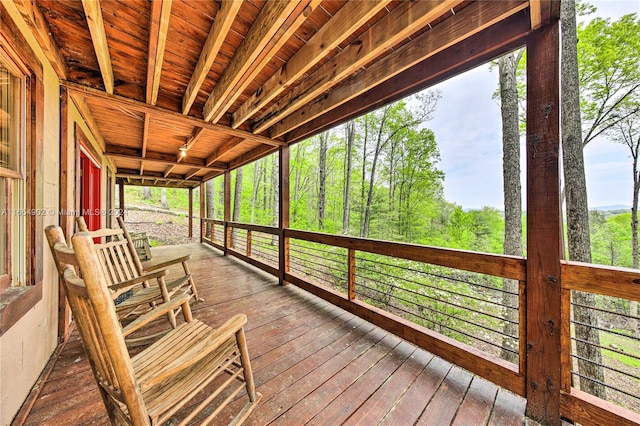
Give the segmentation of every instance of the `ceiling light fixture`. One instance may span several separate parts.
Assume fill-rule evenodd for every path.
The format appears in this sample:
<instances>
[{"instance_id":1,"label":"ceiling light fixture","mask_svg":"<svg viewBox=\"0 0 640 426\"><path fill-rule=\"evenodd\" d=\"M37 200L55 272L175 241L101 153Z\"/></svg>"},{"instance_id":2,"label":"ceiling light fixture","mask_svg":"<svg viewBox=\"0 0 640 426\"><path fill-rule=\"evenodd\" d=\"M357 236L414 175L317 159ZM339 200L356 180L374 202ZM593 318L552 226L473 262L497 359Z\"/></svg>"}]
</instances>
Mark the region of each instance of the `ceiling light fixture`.
<instances>
[{"instance_id":1,"label":"ceiling light fixture","mask_svg":"<svg viewBox=\"0 0 640 426\"><path fill-rule=\"evenodd\" d=\"M187 148L186 144L179 148L181 158L182 157L186 157L187 153Z\"/></svg>"}]
</instances>

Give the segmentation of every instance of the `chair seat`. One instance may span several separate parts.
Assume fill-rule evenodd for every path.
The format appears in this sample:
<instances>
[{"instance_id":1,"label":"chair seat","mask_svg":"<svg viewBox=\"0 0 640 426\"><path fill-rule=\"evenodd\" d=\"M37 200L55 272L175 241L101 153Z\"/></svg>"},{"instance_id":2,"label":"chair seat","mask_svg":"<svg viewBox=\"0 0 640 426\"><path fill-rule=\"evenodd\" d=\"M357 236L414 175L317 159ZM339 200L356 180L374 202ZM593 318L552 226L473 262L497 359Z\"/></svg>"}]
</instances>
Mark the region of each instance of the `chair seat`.
<instances>
[{"instance_id":1,"label":"chair seat","mask_svg":"<svg viewBox=\"0 0 640 426\"><path fill-rule=\"evenodd\" d=\"M241 369L237 368L241 363L240 354L236 343L234 331L246 321L246 315L236 315L219 329L215 330L198 320L183 324L172 330L141 353L132 358L132 363L148 412L153 424L164 422L182 407L181 401L189 400L214 380L222 373L232 374L226 382L238 381L239 385L230 393L232 398L245 387ZM225 387L223 386L209 396L209 400L215 398ZM251 405L255 405L259 401L254 401ZM166 407L175 407L169 411Z\"/></svg>"},{"instance_id":2,"label":"chair seat","mask_svg":"<svg viewBox=\"0 0 640 426\"><path fill-rule=\"evenodd\" d=\"M118 312L140 306L141 305L162 300L162 296L160 288L154 285L152 285L146 288L142 288L130 297L116 305L116 309ZM182 277L166 282L166 287L170 297L178 290L183 287L189 278L189 276L182 276ZM186 287L185 291L189 289Z\"/></svg>"}]
</instances>

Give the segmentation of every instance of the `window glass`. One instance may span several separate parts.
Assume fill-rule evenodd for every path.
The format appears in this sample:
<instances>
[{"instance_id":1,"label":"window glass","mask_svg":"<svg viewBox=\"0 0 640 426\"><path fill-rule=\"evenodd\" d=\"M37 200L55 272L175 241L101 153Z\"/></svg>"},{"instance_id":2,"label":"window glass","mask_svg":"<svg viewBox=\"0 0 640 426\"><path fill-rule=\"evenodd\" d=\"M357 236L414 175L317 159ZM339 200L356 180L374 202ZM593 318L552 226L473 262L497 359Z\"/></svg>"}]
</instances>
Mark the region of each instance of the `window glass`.
<instances>
[{"instance_id":1,"label":"window glass","mask_svg":"<svg viewBox=\"0 0 640 426\"><path fill-rule=\"evenodd\" d=\"M10 171L20 173L20 159L22 128L23 80L22 76L18 75L7 62L0 55L0 168Z\"/></svg>"}]
</instances>

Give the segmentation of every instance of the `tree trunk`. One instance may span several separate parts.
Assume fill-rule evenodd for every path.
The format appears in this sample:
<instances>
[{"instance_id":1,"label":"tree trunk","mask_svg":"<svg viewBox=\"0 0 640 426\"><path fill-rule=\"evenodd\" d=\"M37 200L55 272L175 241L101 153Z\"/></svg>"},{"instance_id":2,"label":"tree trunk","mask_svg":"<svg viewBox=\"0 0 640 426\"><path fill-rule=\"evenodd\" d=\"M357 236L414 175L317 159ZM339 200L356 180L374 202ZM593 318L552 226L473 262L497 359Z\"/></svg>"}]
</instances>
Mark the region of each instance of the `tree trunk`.
<instances>
[{"instance_id":1,"label":"tree trunk","mask_svg":"<svg viewBox=\"0 0 640 426\"><path fill-rule=\"evenodd\" d=\"M215 219L215 181L212 179L205 183L206 217L206 218ZM211 234L211 223L206 224L205 234L208 238Z\"/></svg>"},{"instance_id":2,"label":"tree trunk","mask_svg":"<svg viewBox=\"0 0 640 426\"><path fill-rule=\"evenodd\" d=\"M260 182L262 166L260 165L262 164L261 160L257 160L254 164L253 177L252 195L251 204L251 214L250 223L255 224L255 209L258 196L259 182Z\"/></svg>"},{"instance_id":3,"label":"tree trunk","mask_svg":"<svg viewBox=\"0 0 640 426\"><path fill-rule=\"evenodd\" d=\"M319 230L323 230L325 225L326 211L326 177L327 179L326 161L328 146L329 132L322 132L319 137L319 179L318 202L318 222Z\"/></svg>"},{"instance_id":4,"label":"tree trunk","mask_svg":"<svg viewBox=\"0 0 640 426\"><path fill-rule=\"evenodd\" d=\"M562 38L561 83L562 102L561 109L562 113L561 124L567 219L567 231L569 258L574 261L591 262L588 208L583 153L582 128L580 108L575 4L575 0L566 0L561 3ZM595 298L594 294L572 291L572 299L574 303L573 314L575 323L576 349L578 357L578 370L581 375L580 389L600 398L606 398L605 387L599 383L604 383L599 333L597 329L597 318L595 312L591 307L595 307Z\"/></svg>"},{"instance_id":5,"label":"tree trunk","mask_svg":"<svg viewBox=\"0 0 640 426\"><path fill-rule=\"evenodd\" d=\"M152 196L150 187L143 187L143 191L142 198L145 200L149 200L151 197Z\"/></svg>"},{"instance_id":6,"label":"tree trunk","mask_svg":"<svg viewBox=\"0 0 640 426\"><path fill-rule=\"evenodd\" d=\"M233 204L232 221L237 222L239 221L242 196L242 185L243 169L239 167L236 171L236 176L234 189L233 200ZM231 237L232 247L236 246L236 230L232 228L232 235Z\"/></svg>"},{"instance_id":7,"label":"tree trunk","mask_svg":"<svg viewBox=\"0 0 640 426\"><path fill-rule=\"evenodd\" d=\"M342 222L343 234L348 234L350 225L350 212L351 182L352 160L352 153L355 135L355 124L353 121L349 121L345 126L346 150L345 173L344 205Z\"/></svg>"},{"instance_id":8,"label":"tree trunk","mask_svg":"<svg viewBox=\"0 0 640 426\"><path fill-rule=\"evenodd\" d=\"M167 188L163 187L161 190L161 204L162 208L169 209L169 207L167 197Z\"/></svg>"},{"instance_id":9,"label":"tree trunk","mask_svg":"<svg viewBox=\"0 0 640 426\"><path fill-rule=\"evenodd\" d=\"M379 129L371 169L367 198L365 208L363 224L360 236L363 238L367 237L369 233L371 210L371 205L373 197L373 192L375 181L375 177L377 162L381 151L383 147L383 130L386 123L386 119L389 110L387 106L384 111L384 112L379 124Z\"/></svg>"},{"instance_id":10,"label":"tree trunk","mask_svg":"<svg viewBox=\"0 0 640 426\"><path fill-rule=\"evenodd\" d=\"M520 170L520 146L518 96L516 74L518 63L522 55L522 50L501 57L498 62L501 105L503 152L503 178L504 192L505 224L504 254L522 256L522 216ZM517 280L503 279L503 303L506 322L504 329L505 336L503 339L501 357L506 360L514 363L518 363L518 347L517 340L507 336L518 336L518 290L519 284Z\"/></svg>"}]
</instances>

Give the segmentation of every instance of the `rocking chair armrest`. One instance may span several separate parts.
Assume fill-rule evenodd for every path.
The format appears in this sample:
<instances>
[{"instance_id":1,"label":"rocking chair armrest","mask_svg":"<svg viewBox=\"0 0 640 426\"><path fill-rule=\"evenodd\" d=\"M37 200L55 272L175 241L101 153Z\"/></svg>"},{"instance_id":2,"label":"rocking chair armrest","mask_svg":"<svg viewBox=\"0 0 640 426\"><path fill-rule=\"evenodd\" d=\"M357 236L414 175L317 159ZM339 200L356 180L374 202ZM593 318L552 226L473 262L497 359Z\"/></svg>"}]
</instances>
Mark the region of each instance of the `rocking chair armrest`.
<instances>
[{"instance_id":1,"label":"rocking chair armrest","mask_svg":"<svg viewBox=\"0 0 640 426\"><path fill-rule=\"evenodd\" d=\"M191 256L190 254L181 256L169 258L161 257L143 262L142 263L143 270L146 272L150 271L154 271L158 269L163 269L173 265L178 264L190 260Z\"/></svg>"},{"instance_id":2,"label":"rocking chair armrest","mask_svg":"<svg viewBox=\"0 0 640 426\"><path fill-rule=\"evenodd\" d=\"M157 385L183 371L190 368L211 354L214 353L230 339L236 338L238 332L242 330L247 321L246 314L236 314L217 329L211 329L207 338L201 340L182 353L180 357L165 365L161 370L157 371L151 376L141 378L140 385L143 390Z\"/></svg>"},{"instance_id":3,"label":"rocking chair armrest","mask_svg":"<svg viewBox=\"0 0 640 426\"><path fill-rule=\"evenodd\" d=\"M138 277L118 283L113 284L108 287L112 290L118 290L124 288L131 287L137 284L154 279L157 279L166 275L169 272L165 269L159 271L151 273L144 274Z\"/></svg>"},{"instance_id":4,"label":"rocking chair armrest","mask_svg":"<svg viewBox=\"0 0 640 426\"><path fill-rule=\"evenodd\" d=\"M186 317L188 311L190 315L190 307L189 305L190 295L186 294L182 294L174 298L167 302L157 305L155 308L141 316L123 328L123 334L125 337L145 326L157 318L182 305L183 311Z\"/></svg>"}]
</instances>

